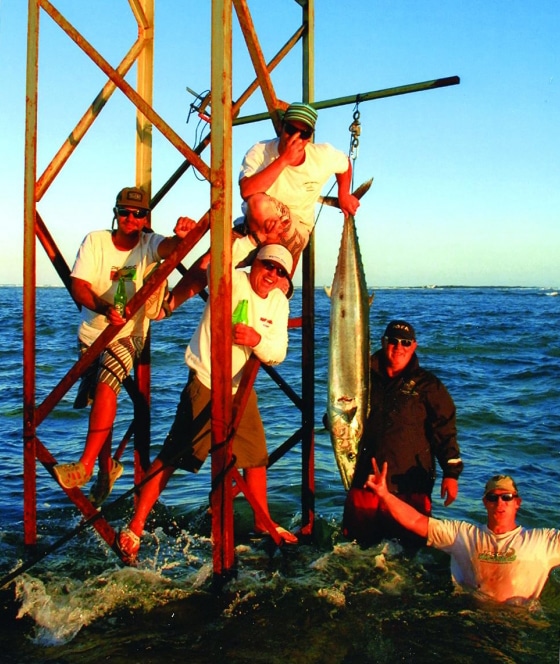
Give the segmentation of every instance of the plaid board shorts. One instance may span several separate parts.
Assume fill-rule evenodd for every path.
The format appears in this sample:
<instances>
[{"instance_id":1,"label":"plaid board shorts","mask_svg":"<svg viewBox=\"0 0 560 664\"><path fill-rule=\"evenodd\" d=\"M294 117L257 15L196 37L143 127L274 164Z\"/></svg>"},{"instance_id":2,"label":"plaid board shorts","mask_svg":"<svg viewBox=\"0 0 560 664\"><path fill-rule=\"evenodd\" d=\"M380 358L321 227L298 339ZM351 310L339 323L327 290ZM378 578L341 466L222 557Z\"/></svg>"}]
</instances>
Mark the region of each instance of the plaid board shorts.
<instances>
[{"instance_id":1,"label":"plaid board shorts","mask_svg":"<svg viewBox=\"0 0 560 664\"><path fill-rule=\"evenodd\" d=\"M166 465L196 473L200 469L210 452L211 438L210 400L211 392L195 375L191 375L182 392L173 424L158 455L159 459ZM265 467L268 461L265 434L259 411L256 392L252 389L237 431L233 439L232 450L237 468Z\"/></svg>"}]
</instances>

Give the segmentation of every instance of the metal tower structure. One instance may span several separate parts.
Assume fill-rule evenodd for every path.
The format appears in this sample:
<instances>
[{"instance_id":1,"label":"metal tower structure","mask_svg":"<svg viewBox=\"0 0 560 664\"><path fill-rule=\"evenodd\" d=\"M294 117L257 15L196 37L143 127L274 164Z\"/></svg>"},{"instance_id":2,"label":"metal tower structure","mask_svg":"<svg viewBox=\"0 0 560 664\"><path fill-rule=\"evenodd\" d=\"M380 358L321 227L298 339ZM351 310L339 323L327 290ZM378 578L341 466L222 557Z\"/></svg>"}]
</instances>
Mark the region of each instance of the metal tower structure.
<instances>
[{"instance_id":1,"label":"metal tower structure","mask_svg":"<svg viewBox=\"0 0 560 664\"><path fill-rule=\"evenodd\" d=\"M116 90L120 90L136 109L136 145L135 184L149 192L153 209L191 167L210 183L209 209L196 228L179 246L128 304L133 314L175 269L185 272L181 261L209 230L211 250L210 303L212 310L212 439L217 449L212 455L212 487L211 498L215 578L227 578L234 569L233 524L233 497L240 489L254 505L240 474L231 466L231 438L246 395L260 366L255 357L250 360L235 400L231 394L231 321L223 301L231 296L232 153L232 134L234 126L269 117L278 133L281 113L289 104L276 95L270 72L297 46L301 46L301 98L319 109L456 84L460 80L456 77L318 102L314 101L314 0L281 0L299 4L302 18L290 39L269 62L265 62L249 9L250 0L212 0L211 93L201 104L201 110L211 102L211 130L192 148L153 107L155 0L127 0L138 27L138 36L118 66L113 67L93 45L47 0L28 0L28 17L24 205L24 284L23 299L24 383L23 387L24 541L31 548L37 541L36 483L37 461L51 473L56 460L38 434L40 426L117 331L111 325L53 388L41 403L36 402L36 248L38 239L63 283L70 293L70 270L38 209L37 205L83 141ZM107 80L41 175L37 171L38 126L39 25L46 14L101 71ZM301 411L301 425L279 449L271 453L271 461L301 443L302 505L301 536L312 536L314 511L314 265L315 251L313 236L302 257L302 359L302 388L300 396L276 380ZM129 391L135 404L135 422L142 421L142 426L134 426L135 482L142 481L149 457L149 404L150 362L148 349L135 371L135 389ZM255 79L235 101L232 92L232 20L235 11L255 73ZM152 179L152 131L155 127L184 158L181 165L154 194ZM115 530L78 488L64 492L111 547L115 545ZM267 106L266 114L240 117L244 103L259 88ZM138 71L135 88L124 77L135 64ZM209 165L201 156L207 146L212 145Z\"/></svg>"}]
</instances>

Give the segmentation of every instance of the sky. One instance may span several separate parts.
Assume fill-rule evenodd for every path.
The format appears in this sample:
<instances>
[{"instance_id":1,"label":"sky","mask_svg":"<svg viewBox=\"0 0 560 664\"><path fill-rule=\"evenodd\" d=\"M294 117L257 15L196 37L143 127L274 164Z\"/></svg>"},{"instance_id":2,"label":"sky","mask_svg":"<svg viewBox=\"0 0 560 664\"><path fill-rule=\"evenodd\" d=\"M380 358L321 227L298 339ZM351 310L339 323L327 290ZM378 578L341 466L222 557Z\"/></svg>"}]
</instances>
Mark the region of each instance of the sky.
<instances>
[{"instance_id":1,"label":"sky","mask_svg":"<svg viewBox=\"0 0 560 664\"><path fill-rule=\"evenodd\" d=\"M460 85L360 103L361 134L354 169L354 186L372 177L374 182L355 217L367 282L371 288L444 285L560 287L560 6L553 0L315 0L315 100L320 101L454 76L460 77ZM110 226L115 195L121 187L135 185L135 108L118 89L37 207L68 264L72 265L78 247L86 232ZM24 147L27 7L25 0L0 0L0 156L0 187L4 258L0 266L0 284L22 284ZM210 88L211 3L198 0L156 0L154 91L154 108L191 147L195 147L205 126L188 111L193 98L186 87L201 93ZM45 168L106 81L104 76L42 10L40 23L38 130L38 175ZM136 39L136 25L126 0L54 0L53 4L114 67ZM247 0L266 60L271 59L297 28L302 14L296 0ZM178 215L199 218L209 207L210 189L191 168L153 212L152 225L157 232L170 235ZM335 270L343 219L337 210L323 208L316 226L316 286L330 285ZM315 141L331 143L348 154L353 105L320 110ZM269 120L233 128L233 217L241 213L237 177L243 154L257 140L274 137ZM271 75L278 99L288 102L301 100L301 48L297 48ZM182 156L154 129L153 152L153 194L160 188L183 161ZM255 77L234 15L233 54L233 95L236 99ZM39 243L37 251L37 285L60 285L58 278ZM259 91L244 106L242 116L267 110ZM126 79L135 86L135 68ZM202 156L210 164L209 149Z\"/></svg>"}]
</instances>

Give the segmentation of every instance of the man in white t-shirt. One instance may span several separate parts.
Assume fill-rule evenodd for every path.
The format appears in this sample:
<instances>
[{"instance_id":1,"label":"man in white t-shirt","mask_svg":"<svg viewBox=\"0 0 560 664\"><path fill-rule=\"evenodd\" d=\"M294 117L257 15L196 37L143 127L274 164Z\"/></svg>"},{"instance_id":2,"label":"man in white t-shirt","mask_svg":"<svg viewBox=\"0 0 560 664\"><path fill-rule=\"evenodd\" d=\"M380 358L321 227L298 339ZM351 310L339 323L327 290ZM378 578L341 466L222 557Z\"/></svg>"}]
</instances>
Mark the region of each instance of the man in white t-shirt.
<instances>
[{"instance_id":1,"label":"man in white t-shirt","mask_svg":"<svg viewBox=\"0 0 560 664\"><path fill-rule=\"evenodd\" d=\"M359 200L350 193L352 169L349 159L343 152L326 143L316 144L311 141L317 118L317 111L308 104L296 102L291 104L284 113L281 132L278 138L260 141L250 148L244 157L239 176L240 193L245 202L243 208L249 232L259 245L264 242L282 244L288 248L296 261L307 244L315 222L315 207L325 183L334 175L337 179L339 207L345 215L354 215L359 206Z\"/></svg>"},{"instance_id":2,"label":"man in white t-shirt","mask_svg":"<svg viewBox=\"0 0 560 664\"><path fill-rule=\"evenodd\" d=\"M186 349L185 360L189 370L189 378L181 395L173 424L141 487L133 516L128 526L119 531L116 544L124 562L134 562L140 547L140 541L149 513L175 471L181 469L195 473L199 471L210 452L211 438L211 319L210 302L206 303L201 320ZM281 245L268 244L261 247L248 272L241 269L232 269L232 313L238 302L246 301L247 307L246 322L232 322L232 394L236 393L245 365L253 352L263 364L274 365L283 361L287 352L289 304L284 294L291 282L290 276L293 266L292 257L287 249ZM232 449L236 466L243 469L248 487L265 516L270 519L266 481L268 457L265 433L258 407L256 392L253 387L232 441ZM247 238L236 239L232 246L232 266L237 264L246 256ZM296 535L272 521L277 533L284 542L292 544L298 541ZM254 529L256 533L266 533L267 523L255 512Z\"/></svg>"},{"instance_id":3,"label":"man in white t-shirt","mask_svg":"<svg viewBox=\"0 0 560 664\"><path fill-rule=\"evenodd\" d=\"M149 231L150 200L146 192L139 188L131 187L120 190L114 207L113 229L90 232L84 239L78 251L71 275L72 296L82 307L82 320L78 332L79 347L83 353L110 324L121 327L92 368L91 375L85 383L91 383L94 394L84 396L77 408L92 403L88 432L84 449L79 462L54 465L53 470L59 484L68 489L85 485L91 479L96 459L99 465L99 474L88 497L98 507L108 496L114 483L123 472L122 464L111 457L111 433L117 407L117 396L124 381L142 350L148 330L149 323L143 306L132 316L121 314L115 304L115 297L119 284L125 288L128 301L140 289L148 275L150 265L169 256L196 223L188 217L180 217L176 223L173 237L166 237Z\"/></svg>"},{"instance_id":4,"label":"man in white t-shirt","mask_svg":"<svg viewBox=\"0 0 560 664\"><path fill-rule=\"evenodd\" d=\"M494 475L486 484L482 500L487 511L487 525L480 526L457 520L440 520L423 515L388 491L386 482L387 468L386 462L380 471L374 458L373 463L373 474L369 475L364 486L376 493L394 519L413 532L427 539L427 544L450 554L452 579L455 583L463 587L473 589L498 602L520 603L537 599L542 591L552 568L560 566L560 530L551 528L527 529L516 524L516 516L522 501L514 480L509 475Z\"/></svg>"}]
</instances>

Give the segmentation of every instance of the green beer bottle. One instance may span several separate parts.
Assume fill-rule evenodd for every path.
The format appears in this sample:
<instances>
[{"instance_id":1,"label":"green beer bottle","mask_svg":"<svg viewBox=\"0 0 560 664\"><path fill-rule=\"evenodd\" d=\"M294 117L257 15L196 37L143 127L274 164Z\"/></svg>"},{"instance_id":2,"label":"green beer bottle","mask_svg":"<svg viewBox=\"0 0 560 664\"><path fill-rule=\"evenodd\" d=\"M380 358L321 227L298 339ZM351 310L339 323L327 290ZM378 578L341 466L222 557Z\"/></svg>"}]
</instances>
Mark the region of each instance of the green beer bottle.
<instances>
[{"instance_id":1,"label":"green beer bottle","mask_svg":"<svg viewBox=\"0 0 560 664\"><path fill-rule=\"evenodd\" d=\"M114 306L123 319L125 316L125 309L127 302L127 296L126 292L124 279L121 277L118 282L117 289L115 293L114 300Z\"/></svg>"},{"instance_id":2,"label":"green beer bottle","mask_svg":"<svg viewBox=\"0 0 560 664\"><path fill-rule=\"evenodd\" d=\"M248 299L241 299L238 303L233 313L232 318L232 324L242 323L248 325Z\"/></svg>"}]
</instances>

